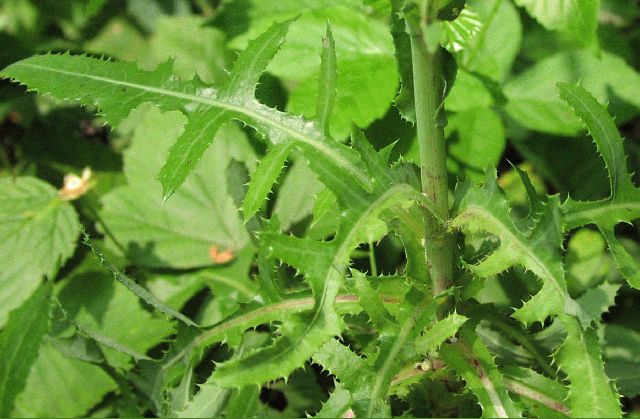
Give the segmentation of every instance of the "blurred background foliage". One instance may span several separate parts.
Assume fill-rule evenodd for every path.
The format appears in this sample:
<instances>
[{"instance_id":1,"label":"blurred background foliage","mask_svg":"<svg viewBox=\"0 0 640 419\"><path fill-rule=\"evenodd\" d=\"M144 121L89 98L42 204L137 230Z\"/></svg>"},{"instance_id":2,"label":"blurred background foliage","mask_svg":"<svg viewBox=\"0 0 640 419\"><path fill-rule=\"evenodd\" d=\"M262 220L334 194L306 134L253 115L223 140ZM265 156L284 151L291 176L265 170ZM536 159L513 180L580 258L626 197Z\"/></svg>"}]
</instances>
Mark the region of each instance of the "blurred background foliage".
<instances>
[{"instance_id":1,"label":"blurred background foliage","mask_svg":"<svg viewBox=\"0 0 640 419\"><path fill-rule=\"evenodd\" d=\"M89 167L94 171L91 193L72 203L82 223L115 262L171 306L195 316L201 324L215 324L255 296L254 250L237 211L237 194L265 148L249 129L228 125L193 174L170 201L163 205L156 176L168 149L184 125L184 116L177 112L163 113L149 105L136 109L116 132L90 110L24 92L24 88L2 80L0 84L0 177L35 176L59 188L64 175ZM414 162L417 158L415 130L392 105L400 82L388 20L391 6L383 0L0 0L0 68L37 53L67 51L135 62L149 70L171 58L175 77L215 83L224 79L239 50L274 22L297 16L283 46L261 81L257 97L270 106L312 118L315 110L321 36L330 20L336 42L339 77L336 104L330 128L333 137L346 140L352 122L363 129L378 149L398 140L394 153ZM500 184L513 204L525 209L527 196L512 165L526 169L538 191L583 199L604 198L609 192L603 165L591 140L555 93L556 81L579 82L609 107L625 137L632 171L640 166L640 4L630 0L602 0L597 37L580 39L567 33L548 30L510 0L468 0L468 7L477 13L483 25L470 47L456 56L460 69L446 106L449 119L446 130L451 180L467 177L481 182L485 167L498 166ZM72 345L77 330L111 338L139 354L160 355L176 326L144 306L95 261L86 247L79 246L64 265L53 269L59 306L53 313L52 325L15 407L14 416L137 416L150 410L132 397L105 367L131 369L131 358L105 346L98 348L99 363L84 362L94 352ZM600 334L608 374L618 382L627 412L640 416L640 294L622 285L598 231L586 227L573 233L566 241L569 291L577 298L591 288L601 292L604 306L611 306ZM301 158L292 158L273 195L267 212L278 215L282 229L323 238L333 230L334 201ZM331 384L326 375L311 365L284 382L278 382L250 396L255 414L298 416L317 411ZM486 281L475 290L480 301L512 308L534 291L526 273L516 270ZM392 274L403 267L403 245L394 235L354 253L355 266L368 270L373 252L379 272ZM483 337L500 358L518 361L518 344L487 326ZM618 235L636 256L640 256L638 223L619 227ZM210 256L212 242L235 251L235 261L226 267L214 266ZM228 357L223 345L213 348L196 373L206 378L212 361ZM294 294L301 283L285 266L279 273L281 282ZM415 414L444 416L443 401L421 400L426 410ZM475 414L466 393L448 403L460 413ZM363 347L372 336L364 326L351 338ZM428 392L418 391L409 398L442 393L433 382ZM0 309L0 328L10 309L22 303ZM29 262L4 259L7 269ZM32 285L52 272L36 272ZM352 327L367 322L354 316ZM268 328L255 334L268 336Z\"/></svg>"}]
</instances>

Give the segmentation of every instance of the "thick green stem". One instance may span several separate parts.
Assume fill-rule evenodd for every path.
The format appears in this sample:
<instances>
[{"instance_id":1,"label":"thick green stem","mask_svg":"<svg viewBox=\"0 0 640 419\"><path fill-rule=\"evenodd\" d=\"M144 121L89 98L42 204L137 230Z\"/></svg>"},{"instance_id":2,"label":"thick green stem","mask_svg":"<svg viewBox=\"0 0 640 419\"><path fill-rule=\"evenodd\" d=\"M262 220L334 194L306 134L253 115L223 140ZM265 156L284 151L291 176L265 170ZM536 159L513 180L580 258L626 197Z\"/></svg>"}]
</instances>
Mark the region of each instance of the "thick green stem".
<instances>
[{"instance_id":1,"label":"thick green stem","mask_svg":"<svg viewBox=\"0 0 640 419\"><path fill-rule=\"evenodd\" d=\"M448 186L446 162L446 149L443 128L437 124L437 115L442 105L443 81L439 48L433 53L428 51L420 29L415 27L411 32L411 43L415 102L418 142L419 140L422 191L433 204L435 215L442 220L449 220ZM426 209L424 213L425 225L425 255L432 282L433 292L436 296L451 287L453 274L453 240L443 224ZM447 310L449 303L443 306L442 314Z\"/></svg>"}]
</instances>

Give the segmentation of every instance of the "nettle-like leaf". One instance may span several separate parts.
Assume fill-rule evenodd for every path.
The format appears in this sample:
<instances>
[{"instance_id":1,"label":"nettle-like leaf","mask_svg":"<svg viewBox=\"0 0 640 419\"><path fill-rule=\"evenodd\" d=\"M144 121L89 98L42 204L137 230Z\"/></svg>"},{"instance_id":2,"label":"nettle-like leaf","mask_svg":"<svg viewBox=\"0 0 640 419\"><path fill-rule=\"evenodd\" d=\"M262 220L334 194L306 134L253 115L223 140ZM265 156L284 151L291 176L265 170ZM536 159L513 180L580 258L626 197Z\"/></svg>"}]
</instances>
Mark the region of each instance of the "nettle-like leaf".
<instances>
[{"instance_id":1,"label":"nettle-like leaf","mask_svg":"<svg viewBox=\"0 0 640 419\"><path fill-rule=\"evenodd\" d=\"M615 226L620 223L628 223L640 218L640 189L633 184L631 174L627 168L627 159L622 138L613 120L602 105L598 103L594 97L581 87L562 83L558 85L561 97L574 111L586 126L595 143L609 177L610 197L599 201L580 201L569 199L562 204L563 220L563 230L568 231L587 224L595 224L604 236L619 271L632 287L640 289L640 265L615 236Z\"/></svg>"},{"instance_id":2,"label":"nettle-like leaf","mask_svg":"<svg viewBox=\"0 0 640 419\"><path fill-rule=\"evenodd\" d=\"M162 189L156 178L158 172L166 161L166 151L180 135L187 120L183 115L176 111L164 113L150 105L138 107L128 118L127 123L138 122L131 143L124 153L124 172L128 184L115 189L102 198L103 205L99 212L104 223L116 242L127 250L127 256L140 265L159 268L190 268L214 265L210 252L213 247L238 254L247 246L249 239L244 229L226 181L226 170L232 159L251 171L254 167L255 155L245 134L232 121L219 129L211 147L203 154L201 162L169 201L162 202Z\"/></svg>"},{"instance_id":3,"label":"nettle-like leaf","mask_svg":"<svg viewBox=\"0 0 640 419\"><path fill-rule=\"evenodd\" d=\"M559 319L566 330L566 337L563 344L554 356L558 366L567 374L567 378L570 382L569 386L568 401L572 417L622 417L622 412L618 393L614 385L606 375L602 359L597 335L595 329L583 330L578 322L570 316L560 315Z\"/></svg>"},{"instance_id":4,"label":"nettle-like leaf","mask_svg":"<svg viewBox=\"0 0 640 419\"><path fill-rule=\"evenodd\" d=\"M10 313L9 322L0 335L0 357L2 361L0 365L0 415L7 417L11 416L17 395L24 389L30 370L38 355L38 351L44 336L49 329L51 304L51 283L47 282L41 286L24 304Z\"/></svg>"},{"instance_id":5,"label":"nettle-like leaf","mask_svg":"<svg viewBox=\"0 0 640 419\"><path fill-rule=\"evenodd\" d=\"M502 374L497 368L490 352L475 332L473 326L466 325L459 332L459 338L456 343L444 345L440 350L440 354L450 368L465 380L467 386L477 397L483 411L483 417L522 417L522 407L509 397Z\"/></svg>"},{"instance_id":6,"label":"nettle-like leaf","mask_svg":"<svg viewBox=\"0 0 640 419\"><path fill-rule=\"evenodd\" d=\"M6 178L0 179L0 259L4 262L0 274L0 327L6 322L8 313L25 301L37 288L43 276L53 278L62 265L74 252L80 227L77 214L70 203L63 200L52 186L38 179L29 177L19 177L15 179Z\"/></svg>"},{"instance_id":7,"label":"nettle-like leaf","mask_svg":"<svg viewBox=\"0 0 640 419\"><path fill-rule=\"evenodd\" d=\"M475 275L483 278L497 275L515 266L520 265L533 272L542 281L542 289L513 313L513 317L521 321L526 325L536 322L543 322L546 318L563 312L573 315L581 315L580 308L568 293L564 275L561 250L562 238L560 227L559 199L552 197L545 204L545 209L535 222L533 228L529 228L525 223L514 220L508 203L498 186L495 170L488 171L484 187L478 187L469 182L462 183L456 188L457 202L456 215L450 226L471 233L491 233L498 237L500 243L497 249L476 264L468 266Z\"/></svg>"},{"instance_id":8,"label":"nettle-like leaf","mask_svg":"<svg viewBox=\"0 0 640 419\"><path fill-rule=\"evenodd\" d=\"M579 42L583 45L597 48L598 44L598 37L597 33L598 25L598 17L600 6L600 0L515 0L515 3L527 10L527 12L546 28L552 30L560 30L568 33Z\"/></svg>"}]
</instances>

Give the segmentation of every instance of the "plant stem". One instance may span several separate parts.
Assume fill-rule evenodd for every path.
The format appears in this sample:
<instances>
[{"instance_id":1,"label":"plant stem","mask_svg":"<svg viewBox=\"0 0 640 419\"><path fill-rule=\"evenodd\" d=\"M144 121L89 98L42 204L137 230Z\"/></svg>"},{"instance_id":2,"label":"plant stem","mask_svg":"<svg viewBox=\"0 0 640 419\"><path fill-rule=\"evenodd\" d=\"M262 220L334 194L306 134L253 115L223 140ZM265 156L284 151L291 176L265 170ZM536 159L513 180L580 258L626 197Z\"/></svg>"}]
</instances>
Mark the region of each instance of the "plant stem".
<instances>
[{"instance_id":1,"label":"plant stem","mask_svg":"<svg viewBox=\"0 0 640 419\"><path fill-rule=\"evenodd\" d=\"M432 53L428 51L420 28L413 26L410 30L417 132L419 144L422 191L433 204L433 210L440 219L445 221L449 219L448 184L446 162L446 149L443 128L437 125L437 114L442 103L443 81L439 47ZM425 225L425 256L432 283L433 294L437 295L451 287L453 274L453 241L445 226L426 209L424 213ZM440 316L446 312L451 302L447 301L438 312Z\"/></svg>"}]
</instances>

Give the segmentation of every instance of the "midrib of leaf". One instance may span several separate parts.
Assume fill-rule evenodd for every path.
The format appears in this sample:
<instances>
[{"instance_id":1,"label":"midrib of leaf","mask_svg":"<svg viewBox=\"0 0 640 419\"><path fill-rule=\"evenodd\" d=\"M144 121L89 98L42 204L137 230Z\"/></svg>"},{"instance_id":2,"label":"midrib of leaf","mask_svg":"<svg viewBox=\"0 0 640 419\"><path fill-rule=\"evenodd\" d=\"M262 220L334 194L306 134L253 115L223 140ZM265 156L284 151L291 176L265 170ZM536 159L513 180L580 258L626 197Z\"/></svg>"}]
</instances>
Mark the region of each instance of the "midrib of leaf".
<instances>
[{"instance_id":1,"label":"midrib of leaf","mask_svg":"<svg viewBox=\"0 0 640 419\"><path fill-rule=\"evenodd\" d=\"M28 63L19 62L12 65L16 67L24 67L36 69L41 71L88 79L114 85L181 99L214 107L241 114L272 127L314 148L341 166L368 188L372 183L365 173L328 147L321 140L310 137L301 131L295 130L285 124L277 123L278 118L290 121L292 126L298 123L298 121L283 113L278 112L254 101L250 102L258 111L249 108L249 107L227 101L174 91L146 85L118 80L111 78L52 68ZM273 117L276 113L279 117Z\"/></svg>"},{"instance_id":2,"label":"midrib of leaf","mask_svg":"<svg viewBox=\"0 0 640 419\"><path fill-rule=\"evenodd\" d=\"M371 392L371 402L368 407L366 417L373 417L376 406L376 401L387 395L381 393L384 387L388 388L391 382L388 378L388 374L400 350L407 344L407 340L417 323L418 319L429 304L434 300L430 298L424 298L408 318L402 325L398 334L395 339L391 349L388 353L380 369L376 373L376 377Z\"/></svg>"},{"instance_id":3,"label":"midrib of leaf","mask_svg":"<svg viewBox=\"0 0 640 419\"><path fill-rule=\"evenodd\" d=\"M225 333L235 328L241 328L244 330L252 326L283 318L288 314L292 312L300 312L313 308L315 302L313 297L304 297L306 298L289 299L256 309L247 313L221 323L203 332L199 335L188 345L169 360L162 365L161 370L167 370L189 354L193 350L198 347L208 346L214 343L219 339L221 340ZM350 294L343 294L336 297L335 303L338 305L346 305L358 302L358 296ZM385 303L394 304L401 302L395 297L380 296Z\"/></svg>"},{"instance_id":4,"label":"midrib of leaf","mask_svg":"<svg viewBox=\"0 0 640 419\"><path fill-rule=\"evenodd\" d=\"M326 271L324 275L324 285L320 294L316 296L313 313L311 318L302 331L293 336L293 342L283 350L274 354L270 354L262 361L273 364L286 357L299 347L315 329L319 327L318 320L323 314L332 313L334 301L330 301L329 293L339 285L353 248L355 239L363 224L369 217L377 211L382 211L390 204L396 204L396 199L405 196L410 197L416 194L415 188L407 184L400 184L390 188L379 196L357 215L357 220L350 227L346 235L340 235L335 239L340 241L331 263L326 266ZM241 368L235 364L233 368Z\"/></svg>"},{"instance_id":5,"label":"midrib of leaf","mask_svg":"<svg viewBox=\"0 0 640 419\"><path fill-rule=\"evenodd\" d=\"M471 349L460 341L457 345L466 356L469 359L475 359L476 361L474 367L478 372L478 376L490 399L492 406L500 418L508 418L509 416L503 403L492 382L488 377L488 373L479 360L477 360Z\"/></svg>"},{"instance_id":6,"label":"midrib of leaf","mask_svg":"<svg viewBox=\"0 0 640 419\"><path fill-rule=\"evenodd\" d=\"M473 216L474 212L490 222L504 235L509 237L511 241L517 244L518 248L530 258L531 258L545 276L545 279L550 279L555 287L561 294L566 296L566 291L560 284L555 276L551 273L543 262L530 251L532 250L507 228L503 225L501 221L496 218L490 213L486 211L481 207L474 205L469 205L460 216L464 216L466 214Z\"/></svg>"},{"instance_id":7,"label":"midrib of leaf","mask_svg":"<svg viewBox=\"0 0 640 419\"><path fill-rule=\"evenodd\" d=\"M602 146L604 142L609 150L611 159L603 159L607 167L610 181L611 191L611 198L614 199L621 186L620 182L626 180L630 180L626 171L626 167L619 167L618 160L620 160L620 151L623 155L621 160L625 163L623 150L616 150L616 145L621 143L615 139L611 139L604 141L599 141L597 146ZM605 125L605 119L601 118L593 112L593 108L578 95L571 90L566 88L561 83L559 87L565 95L571 95L571 99L577 102L582 106L582 110L587 112L600 131L600 134L591 134L595 137L602 136L603 139L609 135ZM620 134L616 131L617 137Z\"/></svg>"},{"instance_id":8,"label":"midrib of leaf","mask_svg":"<svg viewBox=\"0 0 640 419\"><path fill-rule=\"evenodd\" d=\"M569 414L569 409L563 403L550 397L534 388L528 386L524 383L504 376L504 383L508 390L520 396L525 397L540 403L545 406L560 413Z\"/></svg>"},{"instance_id":9,"label":"midrib of leaf","mask_svg":"<svg viewBox=\"0 0 640 419\"><path fill-rule=\"evenodd\" d=\"M622 210L635 211L640 212L640 201L638 202L614 203L610 198L605 200L589 202L590 201L573 201L577 203L592 204L596 205L593 208L571 211L564 214L565 223L572 228L579 227L579 226L572 224L574 219L586 218L597 219L612 211Z\"/></svg>"}]
</instances>

